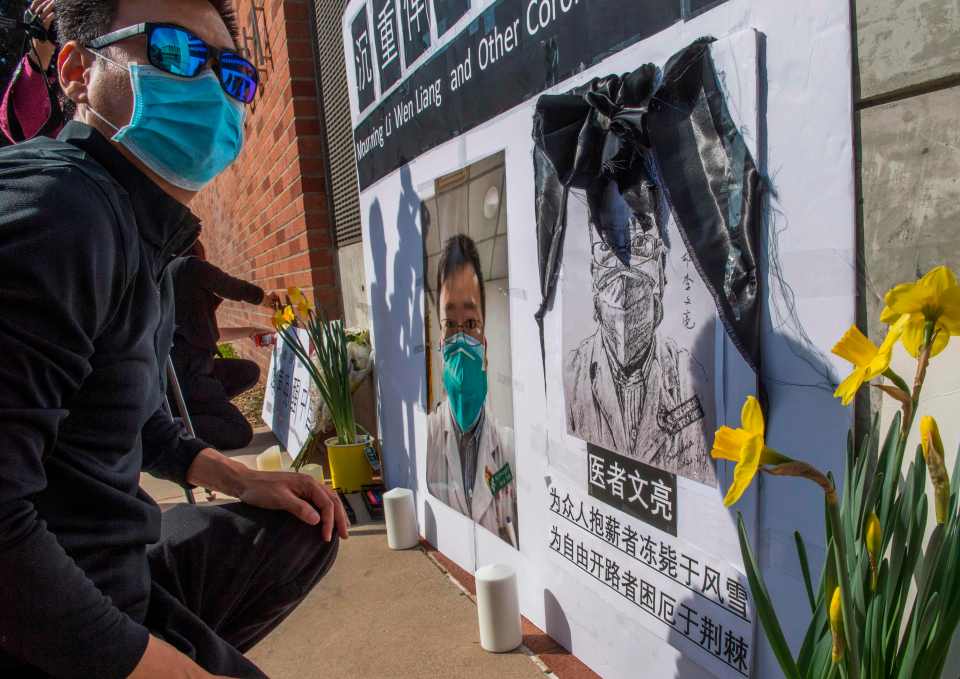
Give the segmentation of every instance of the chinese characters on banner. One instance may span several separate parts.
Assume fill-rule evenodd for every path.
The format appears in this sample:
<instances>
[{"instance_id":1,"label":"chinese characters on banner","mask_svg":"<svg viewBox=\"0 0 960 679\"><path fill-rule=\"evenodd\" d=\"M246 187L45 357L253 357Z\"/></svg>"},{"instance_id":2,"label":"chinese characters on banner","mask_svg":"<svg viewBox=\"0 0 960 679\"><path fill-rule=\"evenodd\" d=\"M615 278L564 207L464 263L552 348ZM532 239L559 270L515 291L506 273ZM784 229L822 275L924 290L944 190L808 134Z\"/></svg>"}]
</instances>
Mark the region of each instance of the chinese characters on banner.
<instances>
[{"instance_id":1,"label":"chinese characters on banner","mask_svg":"<svg viewBox=\"0 0 960 679\"><path fill-rule=\"evenodd\" d=\"M613 453L588 443L588 483L589 495L673 536L677 535L676 475Z\"/></svg>"},{"instance_id":2,"label":"chinese characters on banner","mask_svg":"<svg viewBox=\"0 0 960 679\"><path fill-rule=\"evenodd\" d=\"M644 614L638 619L650 630L693 658L696 662L720 677L750 677L753 607L749 597L745 576L728 564L717 560L681 540L632 525L604 507L585 503L569 492L552 485L549 490L549 511L553 520L547 537L550 550L613 592L630 605Z\"/></svg>"},{"instance_id":3,"label":"chinese characters on banner","mask_svg":"<svg viewBox=\"0 0 960 679\"><path fill-rule=\"evenodd\" d=\"M372 5L374 17L376 39L381 92L385 92L400 78L401 70L397 28L396 6L394 0L373 0Z\"/></svg>"},{"instance_id":4,"label":"chinese characters on banner","mask_svg":"<svg viewBox=\"0 0 960 679\"><path fill-rule=\"evenodd\" d=\"M316 423L317 412L320 403L315 392L311 387L311 379L308 371L280 338L274 347L267 376L267 384L262 413L262 418L291 456L295 457L302 447ZM297 330L304 346L309 346L309 337L305 330Z\"/></svg>"},{"instance_id":5,"label":"chinese characters on banner","mask_svg":"<svg viewBox=\"0 0 960 679\"><path fill-rule=\"evenodd\" d=\"M367 108L373 101L375 97L373 77L373 59L371 53L372 48L366 10L364 5L353 20L351 28L353 43L353 49L354 65L356 73L356 87L359 107L361 111Z\"/></svg>"},{"instance_id":6,"label":"chinese characters on banner","mask_svg":"<svg viewBox=\"0 0 960 679\"><path fill-rule=\"evenodd\" d=\"M434 5L438 36L442 37L446 32L450 28L469 10L470 6L469 0L434 0Z\"/></svg>"},{"instance_id":7,"label":"chinese characters on banner","mask_svg":"<svg viewBox=\"0 0 960 679\"><path fill-rule=\"evenodd\" d=\"M401 0L401 30L404 40L405 62L408 66L418 59L430 46L430 36L429 13L427 4L428 0Z\"/></svg>"}]
</instances>

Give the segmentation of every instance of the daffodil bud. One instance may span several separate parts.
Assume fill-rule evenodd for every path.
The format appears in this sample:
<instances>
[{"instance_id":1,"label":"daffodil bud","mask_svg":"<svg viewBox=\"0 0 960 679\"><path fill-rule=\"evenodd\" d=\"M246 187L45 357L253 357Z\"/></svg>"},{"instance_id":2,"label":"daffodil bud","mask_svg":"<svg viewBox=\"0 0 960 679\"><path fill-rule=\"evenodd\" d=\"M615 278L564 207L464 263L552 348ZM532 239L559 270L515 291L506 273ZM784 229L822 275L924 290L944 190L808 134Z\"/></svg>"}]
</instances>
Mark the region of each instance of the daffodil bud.
<instances>
[{"instance_id":1,"label":"daffodil bud","mask_svg":"<svg viewBox=\"0 0 960 679\"><path fill-rule=\"evenodd\" d=\"M938 524L942 525L946 522L950 496L950 479L944 463L944 450L937 424L934 418L930 416L923 416L920 422L921 446L934 490L935 510Z\"/></svg>"},{"instance_id":2,"label":"daffodil bud","mask_svg":"<svg viewBox=\"0 0 960 679\"><path fill-rule=\"evenodd\" d=\"M829 619L832 637L832 659L835 664L842 658L844 651L843 620L842 612L840 587L835 587L829 609Z\"/></svg>"},{"instance_id":3,"label":"daffodil bud","mask_svg":"<svg viewBox=\"0 0 960 679\"><path fill-rule=\"evenodd\" d=\"M880 523L876 513L871 511L867 519L865 537L865 541L870 563L871 573L871 591L875 591L878 577L878 569L879 555L882 544L882 532Z\"/></svg>"}]
</instances>

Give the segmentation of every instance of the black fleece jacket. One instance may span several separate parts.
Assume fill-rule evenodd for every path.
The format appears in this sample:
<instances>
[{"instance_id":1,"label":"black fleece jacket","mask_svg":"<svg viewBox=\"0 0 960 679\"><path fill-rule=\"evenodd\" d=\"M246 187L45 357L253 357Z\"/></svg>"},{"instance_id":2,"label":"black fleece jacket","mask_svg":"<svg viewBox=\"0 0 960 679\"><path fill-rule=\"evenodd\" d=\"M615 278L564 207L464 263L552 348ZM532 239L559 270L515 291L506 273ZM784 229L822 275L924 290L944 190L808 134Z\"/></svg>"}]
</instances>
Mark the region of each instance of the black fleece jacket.
<instances>
[{"instance_id":1,"label":"black fleece jacket","mask_svg":"<svg viewBox=\"0 0 960 679\"><path fill-rule=\"evenodd\" d=\"M212 264L196 257L184 257L176 259L169 267L174 287L176 305L176 326L175 345L186 343L193 349L209 355L216 353L220 335L216 317L216 311L224 299L260 305L264 298L264 291L259 286L231 276Z\"/></svg>"},{"instance_id":2,"label":"black fleece jacket","mask_svg":"<svg viewBox=\"0 0 960 679\"><path fill-rule=\"evenodd\" d=\"M140 659L147 643L146 615L151 583L145 548L160 537L160 508L138 487L141 469L181 483L204 442L181 438L179 428L162 408L166 362L173 334L173 294L165 266L195 240L198 224L186 208L162 191L92 128L75 122L67 124L57 140L42 138L0 149L0 677L9 675L3 668L26 662L56 677L125 677Z\"/></svg>"}]
</instances>

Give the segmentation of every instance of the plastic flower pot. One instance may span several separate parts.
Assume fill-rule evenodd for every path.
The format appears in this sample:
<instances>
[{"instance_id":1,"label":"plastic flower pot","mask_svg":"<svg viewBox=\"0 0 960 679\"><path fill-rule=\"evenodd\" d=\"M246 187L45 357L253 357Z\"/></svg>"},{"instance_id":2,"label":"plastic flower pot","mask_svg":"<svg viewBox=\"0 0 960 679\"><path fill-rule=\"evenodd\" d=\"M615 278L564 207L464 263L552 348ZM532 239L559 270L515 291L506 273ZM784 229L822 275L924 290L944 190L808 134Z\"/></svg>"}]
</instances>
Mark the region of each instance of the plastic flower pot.
<instances>
[{"instance_id":1,"label":"plastic flower pot","mask_svg":"<svg viewBox=\"0 0 960 679\"><path fill-rule=\"evenodd\" d=\"M339 444L337 437L331 437L325 441L328 455L328 461L331 477L331 483L333 487L346 493L359 492L364 485L372 484L373 478L373 469L368 459L366 449L373 447L373 438L368 435L358 435L354 444Z\"/></svg>"}]
</instances>

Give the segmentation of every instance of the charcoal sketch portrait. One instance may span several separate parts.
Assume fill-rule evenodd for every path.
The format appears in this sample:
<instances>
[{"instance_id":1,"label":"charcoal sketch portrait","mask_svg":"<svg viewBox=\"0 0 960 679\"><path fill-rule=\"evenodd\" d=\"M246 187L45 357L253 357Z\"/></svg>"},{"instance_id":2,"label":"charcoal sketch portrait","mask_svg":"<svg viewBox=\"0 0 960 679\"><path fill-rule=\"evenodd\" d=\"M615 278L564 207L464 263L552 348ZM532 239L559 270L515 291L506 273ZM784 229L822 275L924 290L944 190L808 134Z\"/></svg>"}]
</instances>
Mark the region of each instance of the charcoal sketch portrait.
<instances>
[{"instance_id":1,"label":"charcoal sketch portrait","mask_svg":"<svg viewBox=\"0 0 960 679\"><path fill-rule=\"evenodd\" d=\"M681 360L682 351L664 327L664 292L673 282L667 278L667 243L665 236L669 212L654 182L645 183L644 209L630 209L613 185L609 185L600 211L589 226L589 268L592 290L592 319L583 309L583 322L590 324L594 332L565 355L565 386L568 430L572 435L625 456L703 483L716 482L700 424L705 415L701 397L688 386L686 376L688 360ZM673 309L674 316L683 310Z\"/></svg>"}]
</instances>

